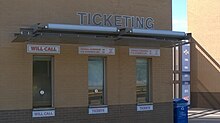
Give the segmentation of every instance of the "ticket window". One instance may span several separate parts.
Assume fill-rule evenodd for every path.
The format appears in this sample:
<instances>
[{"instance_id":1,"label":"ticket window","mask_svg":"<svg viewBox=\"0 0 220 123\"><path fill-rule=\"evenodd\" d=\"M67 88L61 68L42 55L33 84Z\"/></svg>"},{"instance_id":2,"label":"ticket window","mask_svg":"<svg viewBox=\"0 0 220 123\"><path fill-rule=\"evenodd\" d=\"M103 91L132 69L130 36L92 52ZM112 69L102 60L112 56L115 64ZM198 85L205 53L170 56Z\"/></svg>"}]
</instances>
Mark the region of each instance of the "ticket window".
<instances>
[{"instance_id":1,"label":"ticket window","mask_svg":"<svg viewBox=\"0 0 220 123\"><path fill-rule=\"evenodd\" d=\"M91 106L104 105L105 103L105 58L99 57L89 57L88 62L88 105Z\"/></svg>"},{"instance_id":2,"label":"ticket window","mask_svg":"<svg viewBox=\"0 0 220 123\"><path fill-rule=\"evenodd\" d=\"M150 80L151 72L151 59L143 58L137 58L136 61L136 100L137 104L145 103L149 103L152 102L151 95L151 78Z\"/></svg>"},{"instance_id":3,"label":"ticket window","mask_svg":"<svg viewBox=\"0 0 220 123\"><path fill-rule=\"evenodd\" d=\"M48 56L34 56L33 59L33 108L41 108L52 107L52 60L53 62L52 57Z\"/></svg>"}]
</instances>

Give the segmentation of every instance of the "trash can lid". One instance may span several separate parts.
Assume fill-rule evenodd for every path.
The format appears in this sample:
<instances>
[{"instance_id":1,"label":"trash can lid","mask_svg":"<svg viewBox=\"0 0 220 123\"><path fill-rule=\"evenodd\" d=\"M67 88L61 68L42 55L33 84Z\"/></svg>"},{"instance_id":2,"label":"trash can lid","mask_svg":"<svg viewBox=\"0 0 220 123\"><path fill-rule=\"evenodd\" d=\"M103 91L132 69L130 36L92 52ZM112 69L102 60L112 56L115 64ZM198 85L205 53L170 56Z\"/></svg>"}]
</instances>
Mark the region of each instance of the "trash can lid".
<instances>
[{"instance_id":1,"label":"trash can lid","mask_svg":"<svg viewBox=\"0 0 220 123\"><path fill-rule=\"evenodd\" d=\"M187 103L188 101L181 98L175 98L174 100L173 98L173 103L176 103L174 104L179 103Z\"/></svg>"}]
</instances>

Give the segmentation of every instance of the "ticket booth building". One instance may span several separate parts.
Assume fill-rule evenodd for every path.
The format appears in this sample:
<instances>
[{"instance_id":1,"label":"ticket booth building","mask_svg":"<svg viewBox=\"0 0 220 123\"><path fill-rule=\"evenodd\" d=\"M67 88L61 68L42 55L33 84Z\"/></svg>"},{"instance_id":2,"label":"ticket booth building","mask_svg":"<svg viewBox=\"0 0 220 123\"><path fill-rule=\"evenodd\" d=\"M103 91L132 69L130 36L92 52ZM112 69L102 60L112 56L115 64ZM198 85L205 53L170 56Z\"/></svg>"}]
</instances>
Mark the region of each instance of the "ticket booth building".
<instances>
[{"instance_id":1,"label":"ticket booth building","mask_svg":"<svg viewBox=\"0 0 220 123\"><path fill-rule=\"evenodd\" d=\"M162 122L173 123L172 90L172 47L182 44L182 40L186 39L187 35L183 32L177 32L171 31L171 0L159 1L98 1L71 1L67 0L63 1L32 1L24 0L23 2L15 1L7 1L1 2L0 39L0 81L1 85L0 102L0 121L3 122L69 122L92 123L90 122L116 123L131 122L145 123Z\"/></svg>"}]
</instances>

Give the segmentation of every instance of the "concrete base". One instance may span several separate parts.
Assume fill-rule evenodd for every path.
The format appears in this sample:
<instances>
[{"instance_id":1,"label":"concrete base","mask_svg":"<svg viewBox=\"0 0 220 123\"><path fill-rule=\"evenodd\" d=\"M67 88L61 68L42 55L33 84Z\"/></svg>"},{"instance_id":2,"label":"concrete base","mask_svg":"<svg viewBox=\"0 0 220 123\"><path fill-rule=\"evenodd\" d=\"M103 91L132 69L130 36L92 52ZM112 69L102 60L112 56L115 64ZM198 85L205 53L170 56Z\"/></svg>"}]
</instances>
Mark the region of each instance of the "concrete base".
<instances>
[{"instance_id":1,"label":"concrete base","mask_svg":"<svg viewBox=\"0 0 220 123\"><path fill-rule=\"evenodd\" d=\"M191 92L191 106L189 107L196 108L207 108L216 109L220 109L220 92L214 92L216 93L212 92Z\"/></svg>"}]
</instances>

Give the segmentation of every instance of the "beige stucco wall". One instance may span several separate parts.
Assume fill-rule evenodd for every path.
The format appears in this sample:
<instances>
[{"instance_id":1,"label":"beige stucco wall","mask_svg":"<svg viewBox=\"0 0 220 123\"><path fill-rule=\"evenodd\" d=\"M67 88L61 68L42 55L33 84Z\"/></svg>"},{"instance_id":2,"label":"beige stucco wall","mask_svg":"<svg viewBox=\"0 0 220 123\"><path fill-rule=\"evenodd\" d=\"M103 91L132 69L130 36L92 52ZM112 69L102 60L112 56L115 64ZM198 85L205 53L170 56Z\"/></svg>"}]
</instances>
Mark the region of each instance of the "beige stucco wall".
<instances>
[{"instance_id":1,"label":"beige stucco wall","mask_svg":"<svg viewBox=\"0 0 220 123\"><path fill-rule=\"evenodd\" d=\"M95 1L87 0L37 0L10 0L6 1L0 1L0 82L0 110L17 109L32 109L32 60L33 54L26 53L26 43L10 43L14 38L14 33L19 31L19 28L24 27L28 27L37 23L58 23L79 24L79 17L75 14L80 11L89 12L107 13L116 14L149 17L149 16L154 18L155 29L171 29L171 0L138 0L134 1L120 0L99 0ZM54 107L70 107L87 106L87 65L88 55L79 55L77 51L79 45L71 44L61 44L61 54L58 55L54 55ZM116 50L116 56L107 56L107 99L109 105L130 104L135 104L136 101L135 96L135 57L128 56L128 47L124 46L124 47L115 46ZM161 57L152 57L153 65L153 102L172 102L172 56L171 49L161 49Z\"/></svg>"},{"instance_id":2,"label":"beige stucco wall","mask_svg":"<svg viewBox=\"0 0 220 123\"><path fill-rule=\"evenodd\" d=\"M220 18L219 14L220 8L220 1L218 0L188 0L188 26L189 32L191 32L193 36L193 41L196 41L192 45L192 50L191 54L192 58L191 65L191 82L192 80L191 87L192 87L191 91L194 92L220 92L220 87L219 83L220 77L220 65L219 67L220 59L220 47L219 43L220 35Z\"/></svg>"}]
</instances>

